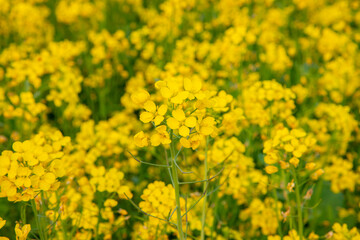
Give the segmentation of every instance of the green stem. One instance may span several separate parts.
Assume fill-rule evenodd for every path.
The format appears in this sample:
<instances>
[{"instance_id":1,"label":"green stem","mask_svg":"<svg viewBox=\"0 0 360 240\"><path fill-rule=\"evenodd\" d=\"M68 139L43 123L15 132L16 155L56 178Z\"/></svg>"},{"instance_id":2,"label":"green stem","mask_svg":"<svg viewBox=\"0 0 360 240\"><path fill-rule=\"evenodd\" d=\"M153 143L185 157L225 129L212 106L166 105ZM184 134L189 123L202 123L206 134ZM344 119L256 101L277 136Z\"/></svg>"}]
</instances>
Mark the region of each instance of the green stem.
<instances>
[{"instance_id":1,"label":"green stem","mask_svg":"<svg viewBox=\"0 0 360 240\"><path fill-rule=\"evenodd\" d=\"M203 191L205 195L203 201L202 218L201 225L202 223L201 234L201 240L204 240L205 238L205 227L206 217L207 199L207 194L205 194L206 189L207 187L208 181L205 181L203 187ZM204 179L208 179L208 165L207 158L208 158L207 154L208 150L208 137L206 137L205 153L204 166Z\"/></svg>"},{"instance_id":2,"label":"green stem","mask_svg":"<svg viewBox=\"0 0 360 240\"><path fill-rule=\"evenodd\" d=\"M273 189L273 194L275 201L275 205L276 215L279 227L278 225L278 228L279 234L282 240L283 238L282 225L279 214L278 202L278 198L276 188Z\"/></svg>"},{"instance_id":3,"label":"green stem","mask_svg":"<svg viewBox=\"0 0 360 240\"><path fill-rule=\"evenodd\" d=\"M23 202L21 208L21 216L22 224L23 224L25 225L27 221L26 220L26 206L25 202Z\"/></svg>"},{"instance_id":4,"label":"green stem","mask_svg":"<svg viewBox=\"0 0 360 240\"><path fill-rule=\"evenodd\" d=\"M293 174L295 182L295 186L296 202L297 206L298 228L298 232L300 239L301 240L303 239L303 224L302 209L301 204L300 189L299 184L296 173L296 169L293 167L292 166L293 172Z\"/></svg>"},{"instance_id":5,"label":"green stem","mask_svg":"<svg viewBox=\"0 0 360 240\"><path fill-rule=\"evenodd\" d=\"M178 176L175 162L176 160L174 150L174 141L172 131L171 133L171 138L172 140L170 149L171 151L172 166L171 171L172 169L172 175L171 173L172 181L174 186L175 192L176 205L177 217L177 226L179 237L180 240L185 240L183 231L182 226L182 218L180 200L180 192Z\"/></svg>"},{"instance_id":6,"label":"green stem","mask_svg":"<svg viewBox=\"0 0 360 240\"><path fill-rule=\"evenodd\" d=\"M293 217L290 217L294 215L293 212L291 205L290 198L289 200L289 195L286 191L285 189L284 192L284 196L286 192L286 200L287 204L290 209L289 225L290 229L293 229ZM288 177L284 175L284 170L281 169L281 178L283 182L287 182Z\"/></svg>"},{"instance_id":7,"label":"green stem","mask_svg":"<svg viewBox=\"0 0 360 240\"><path fill-rule=\"evenodd\" d=\"M40 240L46 240L47 238L46 239L45 229L43 225L38 212L36 206L35 200L33 198L31 201L31 205L35 218L35 220L38 231L40 238Z\"/></svg>"}]
</instances>

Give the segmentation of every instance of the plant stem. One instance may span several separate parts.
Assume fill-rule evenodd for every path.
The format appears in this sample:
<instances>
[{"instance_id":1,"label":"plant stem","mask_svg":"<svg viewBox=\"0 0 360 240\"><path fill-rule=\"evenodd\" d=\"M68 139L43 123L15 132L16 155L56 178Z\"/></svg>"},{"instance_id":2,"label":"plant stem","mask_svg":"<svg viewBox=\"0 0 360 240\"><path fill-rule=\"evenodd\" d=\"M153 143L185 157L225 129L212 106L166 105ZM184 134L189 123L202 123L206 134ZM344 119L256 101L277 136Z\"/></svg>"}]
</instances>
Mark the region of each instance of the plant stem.
<instances>
[{"instance_id":1,"label":"plant stem","mask_svg":"<svg viewBox=\"0 0 360 240\"><path fill-rule=\"evenodd\" d=\"M27 220L26 222L26 204L24 203L22 203L21 208L21 219L23 224L26 224Z\"/></svg>"},{"instance_id":2,"label":"plant stem","mask_svg":"<svg viewBox=\"0 0 360 240\"><path fill-rule=\"evenodd\" d=\"M176 161L176 157L174 151L174 141L172 131L171 134L171 138L172 140L170 148L171 153L172 165L171 170L172 168L172 175L171 173L172 180L174 187L175 191L175 195L177 211L177 226L179 237L180 240L185 240L183 231L182 226L182 218L180 200L180 192L178 176L175 161Z\"/></svg>"},{"instance_id":3,"label":"plant stem","mask_svg":"<svg viewBox=\"0 0 360 240\"><path fill-rule=\"evenodd\" d=\"M282 240L283 238L282 225L279 214L278 202L278 198L276 188L273 189L273 194L275 201L275 205L276 215L279 227L278 225L278 228L279 234Z\"/></svg>"},{"instance_id":4,"label":"plant stem","mask_svg":"<svg viewBox=\"0 0 360 240\"><path fill-rule=\"evenodd\" d=\"M44 226L42 225L42 221L40 219L41 215L40 217L36 207L35 199L32 199L31 202L32 209L35 217L35 220L38 231L40 238L40 240L46 240L46 235L44 230Z\"/></svg>"},{"instance_id":5,"label":"plant stem","mask_svg":"<svg viewBox=\"0 0 360 240\"><path fill-rule=\"evenodd\" d=\"M293 167L292 166L293 172L293 174L295 182L295 186L296 202L297 206L298 228L298 232L300 239L301 240L303 239L303 224L302 211L301 202L300 193L300 189L296 173L296 169Z\"/></svg>"},{"instance_id":6,"label":"plant stem","mask_svg":"<svg viewBox=\"0 0 360 240\"><path fill-rule=\"evenodd\" d=\"M175 190L175 194L177 210L177 226L180 239L183 240L184 238L182 227L182 219L180 201L180 195L178 178L176 166L173 162L172 167L172 174L174 185Z\"/></svg>"},{"instance_id":7,"label":"plant stem","mask_svg":"<svg viewBox=\"0 0 360 240\"><path fill-rule=\"evenodd\" d=\"M204 240L205 238L205 227L206 217L207 199L207 194L205 194L203 201L202 217L201 226L201 240ZM207 158L208 158L207 154L208 150L208 137L206 137L205 153L204 166L204 179L208 179L208 165ZM205 180L203 188L203 192L205 193L207 186L208 182L206 181Z\"/></svg>"},{"instance_id":8,"label":"plant stem","mask_svg":"<svg viewBox=\"0 0 360 240\"><path fill-rule=\"evenodd\" d=\"M289 195L286 191L285 189L284 192L284 197L286 192L286 200L288 207L289 205L290 212L290 216L291 216L295 215L293 213L293 209L290 202ZM286 182L287 180L287 176L285 176L284 172L281 168L281 177L282 181ZM290 229L293 229L293 217L289 217L289 225Z\"/></svg>"}]
</instances>

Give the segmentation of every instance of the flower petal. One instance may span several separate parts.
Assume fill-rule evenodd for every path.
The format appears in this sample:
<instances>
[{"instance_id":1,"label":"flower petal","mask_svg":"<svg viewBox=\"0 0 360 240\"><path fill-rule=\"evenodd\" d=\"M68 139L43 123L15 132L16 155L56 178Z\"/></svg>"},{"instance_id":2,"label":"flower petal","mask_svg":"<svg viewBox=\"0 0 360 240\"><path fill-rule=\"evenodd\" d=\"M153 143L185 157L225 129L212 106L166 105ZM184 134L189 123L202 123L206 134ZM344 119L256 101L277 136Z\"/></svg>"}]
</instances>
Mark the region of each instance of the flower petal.
<instances>
[{"instance_id":1,"label":"flower petal","mask_svg":"<svg viewBox=\"0 0 360 240\"><path fill-rule=\"evenodd\" d=\"M156 106L154 102L152 101L147 101L144 105L144 109L149 112L154 113L156 112Z\"/></svg>"},{"instance_id":2,"label":"flower petal","mask_svg":"<svg viewBox=\"0 0 360 240\"><path fill-rule=\"evenodd\" d=\"M187 137L190 133L190 132L189 128L185 126L181 126L179 130L179 134L184 137Z\"/></svg>"},{"instance_id":3,"label":"flower petal","mask_svg":"<svg viewBox=\"0 0 360 240\"><path fill-rule=\"evenodd\" d=\"M178 122L175 118L171 117L167 119L167 126L168 124L169 128L174 129L178 129L180 124L179 125L179 120Z\"/></svg>"},{"instance_id":4,"label":"flower petal","mask_svg":"<svg viewBox=\"0 0 360 240\"><path fill-rule=\"evenodd\" d=\"M187 118L186 117L185 124L186 126L190 128L192 128L196 126L196 118L192 116Z\"/></svg>"},{"instance_id":5,"label":"flower petal","mask_svg":"<svg viewBox=\"0 0 360 240\"><path fill-rule=\"evenodd\" d=\"M147 123L151 121L152 119L153 121L154 115L154 114L150 112L143 112L142 114L141 112L140 119L141 121L145 123Z\"/></svg>"}]
</instances>

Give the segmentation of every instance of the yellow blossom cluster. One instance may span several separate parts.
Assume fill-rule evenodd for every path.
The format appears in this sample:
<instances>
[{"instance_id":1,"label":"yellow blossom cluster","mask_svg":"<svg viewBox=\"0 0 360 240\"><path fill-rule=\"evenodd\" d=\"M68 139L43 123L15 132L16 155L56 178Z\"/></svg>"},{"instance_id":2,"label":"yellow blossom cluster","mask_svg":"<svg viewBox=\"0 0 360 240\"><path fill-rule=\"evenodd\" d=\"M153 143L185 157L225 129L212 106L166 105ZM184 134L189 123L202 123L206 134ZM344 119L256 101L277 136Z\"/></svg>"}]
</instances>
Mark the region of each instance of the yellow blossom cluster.
<instances>
[{"instance_id":1,"label":"yellow blossom cluster","mask_svg":"<svg viewBox=\"0 0 360 240\"><path fill-rule=\"evenodd\" d=\"M121 239L145 240L194 239L266 239L273 240L360 239L359 231L360 213L360 112L360 2L356 0L160 0L0 0L0 239L78 240Z\"/></svg>"},{"instance_id":2,"label":"yellow blossom cluster","mask_svg":"<svg viewBox=\"0 0 360 240\"><path fill-rule=\"evenodd\" d=\"M304 154L311 150L311 147L315 144L316 140L313 136L309 135L302 129L289 129L279 124L274 130L273 136L268 140L264 142L264 148L263 152L266 154L264 158L265 163L269 165L265 169L268 174L272 174L278 171L278 167L273 165L279 164L282 169L288 169L290 166L290 164L296 168L299 165L300 161ZM312 169L311 163L307 163L307 168Z\"/></svg>"},{"instance_id":3,"label":"yellow blossom cluster","mask_svg":"<svg viewBox=\"0 0 360 240\"><path fill-rule=\"evenodd\" d=\"M14 151L3 151L1 155L1 181L0 185L2 197L7 197L9 201L27 201L34 198L40 191L54 191L58 189L60 184L58 178L62 177L66 174L62 160L64 153L64 148L68 148L70 143L70 138L62 136L61 132L57 131L50 134L48 133L40 133L29 140L22 142L14 142L12 147Z\"/></svg>"},{"instance_id":4,"label":"yellow blossom cluster","mask_svg":"<svg viewBox=\"0 0 360 240\"><path fill-rule=\"evenodd\" d=\"M247 120L252 124L257 124L261 126L269 125L273 119L278 118L284 120L291 119L292 111L295 107L294 101L295 95L290 89L285 88L280 84L275 81L263 81L261 82L257 82L244 89L243 95L239 102L239 104L243 105L244 113Z\"/></svg>"},{"instance_id":5,"label":"yellow blossom cluster","mask_svg":"<svg viewBox=\"0 0 360 240\"><path fill-rule=\"evenodd\" d=\"M263 201L257 198L254 198L248 208L241 213L240 217L245 220L250 218L251 224L252 229L253 227L253 231L260 229L263 235L270 235L275 234L278 227L278 215L280 215L279 208L280 210L282 206L281 202L278 202L271 198L267 198Z\"/></svg>"}]
</instances>

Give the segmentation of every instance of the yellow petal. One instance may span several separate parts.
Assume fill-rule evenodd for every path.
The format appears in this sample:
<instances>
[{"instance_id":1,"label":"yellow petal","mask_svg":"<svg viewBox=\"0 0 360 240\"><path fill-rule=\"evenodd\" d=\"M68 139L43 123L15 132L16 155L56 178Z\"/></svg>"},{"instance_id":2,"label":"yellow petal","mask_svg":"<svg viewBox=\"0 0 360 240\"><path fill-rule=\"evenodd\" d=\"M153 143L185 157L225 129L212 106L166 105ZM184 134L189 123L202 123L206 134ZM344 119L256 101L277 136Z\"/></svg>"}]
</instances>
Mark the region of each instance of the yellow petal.
<instances>
[{"instance_id":1,"label":"yellow petal","mask_svg":"<svg viewBox=\"0 0 360 240\"><path fill-rule=\"evenodd\" d=\"M22 150L22 143L17 141L18 142L14 142L12 146L13 150L16 152L22 152L23 148Z\"/></svg>"},{"instance_id":2,"label":"yellow petal","mask_svg":"<svg viewBox=\"0 0 360 240\"><path fill-rule=\"evenodd\" d=\"M7 220L3 220L0 216L0 229L5 225L6 221Z\"/></svg>"},{"instance_id":3,"label":"yellow petal","mask_svg":"<svg viewBox=\"0 0 360 240\"><path fill-rule=\"evenodd\" d=\"M174 118L180 122L184 121L185 119L185 114L183 110L181 109L177 109L173 111L172 110L172 114Z\"/></svg>"},{"instance_id":4,"label":"yellow petal","mask_svg":"<svg viewBox=\"0 0 360 240\"><path fill-rule=\"evenodd\" d=\"M171 117L167 119L167 126L168 124L169 128L174 129L178 129L179 127L179 120L178 122L175 118Z\"/></svg>"},{"instance_id":5,"label":"yellow petal","mask_svg":"<svg viewBox=\"0 0 360 240\"><path fill-rule=\"evenodd\" d=\"M165 87L162 87L160 90L161 95L165 98L167 99L171 97L172 96L172 92L169 88Z\"/></svg>"},{"instance_id":6,"label":"yellow petal","mask_svg":"<svg viewBox=\"0 0 360 240\"><path fill-rule=\"evenodd\" d=\"M143 133L145 132L141 131L134 136L134 141L135 145L137 145L139 147L143 147L148 146L148 137Z\"/></svg>"},{"instance_id":7,"label":"yellow petal","mask_svg":"<svg viewBox=\"0 0 360 240\"><path fill-rule=\"evenodd\" d=\"M6 168L0 168L0 177L3 176L4 176L8 173L8 169Z\"/></svg>"},{"instance_id":8,"label":"yellow petal","mask_svg":"<svg viewBox=\"0 0 360 240\"><path fill-rule=\"evenodd\" d=\"M154 123L156 126L160 124L164 119L164 117L160 115L159 115L155 117L154 122Z\"/></svg>"},{"instance_id":9,"label":"yellow petal","mask_svg":"<svg viewBox=\"0 0 360 240\"><path fill-rule=\"evenodd\" d=\"M164 145L166 145L171 143L171 139L168 137L166 138L162 138L161 143Z\"/></svg>"},{"instance_id":10,"label":"yellow petal","mask_svg":"<svg viewBox=\"0 0 360 240\"><path fill-rule=\"evenodd\" d=\"M215 125L215 119L212 117L206 117L206 118L202 120L202 124L205 125L211 126Z\"/></svg>"},{"instance_id":11,"label":"yellow petal","mask_svg":"<svg viewBox=\"0 0 360 240\"><path fill-rule=\"evenodd\" d=\"M185 78L184 81L184 89L187 91L195 93L199 91L200 90L201 90L202 85L201 80L200 78L196 78L188 79L190 78Z\"/></svg>"},{"instance_id":12,"label":"yellow petal","mask_svg":"<svg viewBox=\"0 0 360 240\"><path fill-rule=\"evenodd\" d=\"M154 102L152 101L147 101L144 105L144 109L149 112L154 113L156 112L156 106Z\"/></svg>"},{"instance_id":13,"label":"yellow petal","mask_svg":"<svg viewBox=\"0 0 360 240\"><path fill-rule=\"evenodd\" d=\"M179 93L175 96L176 97L171 98L171 102L175 104L182 104L187 97L188 97L189 93L187 91L183 91Z\"/></svg>"},{"instance_id":14,"label":"yellow petal","mask_svg":"<svg viewBox=\"0 0 360 240\"><path fill-rule=\"evenodd\" d=\"M190 128L192 128L196 126L196 118L192 116L187 118L186 117L185 124L186 126Z\"/></svg>"},{"instance_id":15,"label":"yellow petal","mask_svg":"<svg viewBox=\"0 0 360 240\"><path fill-rule=\"evenodd\" d=\"M190 141L189 140L185 138L181 138L180 141L181 145L186 148L190 148L191 146Z\"/></svg>"},{"instance_id":16,"label":"yellow petal","mask_svg":"<svg viewBox=\"0 0 360 240\"><path fill-rule=\"evenodd\" d=\"M145 102L150 98L150 94L145 90L142 89L135 93L131 95L131 100L136 104L141 105Z\"/></svg>"},{"instance_id":17,"label":"yellow petal","mask_svg":"<svg viewBox=\"0 0 360 240\"><path fill-rule=\"evenodd\" d=\"M43 153L39 154L38 158L40 162L41 161L42 162L48 160L49 156L46 152L42 152Z\"/></svg>"},{"instance_id":18,"label":"yellow petal","mask_svg":"<svg viewBox=\"0 0 360 240\"><path fill-rule=\"evenodd\" d=\"M161 105L158 109L158 111L157 111L159 115L165 115L167 111L167 106L165 104Z\"/></svg>"},{"instance_id":19,"label":"yellow petal","mask_svg":"<svg viewBox=\"0 0 360 240\"><path fill-rule=\"evenodd\" d=\"M188 136L190 132L189 128L185 126L181 126L179 130L179 134L184 137L187 137Z\"/></svg>"},{"instance_id":20,"label":"yellow petal","mask_svg":"<svg viewBox=\"0 0 360 240\"><path fill-rule=\"evenodd\" d=\"M192 91L192 80L188 78L184 78L184 89L187 91Z\"/></svg>"},{"instance_id":21,"label":"yellow petal","mask_svg":"<svg viewBox=\"0 0 360 240\"><path fill-rule=\"evenodd\" d=\"M154 114L150 112L143 112L142 114L141 112L140 119L141 121L145 123L147 123L153 120L154 116Z\"/></svg>"},{"instance_id":22,"label":"yellow petal","mask_svg":"<svg viewBox=\"0 0 360 240\"><path fill-rule=\"evenodd\" d=\"M10 165L10 158L7 156L0 156L0 167L4 168L8 168Z\"/></svg>"},{"instance_id":23,"label":"yellow petal","mask_svg":"<svg viewBox=\"0 0 360 240\"><path fill-rule=\"evenodd\" d=\"M157 132L159 133L163 133L163 134L168 132L166 130L166 128L167 130L166 125L160 125L162 126L158 126L156 129Z\"/></svg>"},{"instance_id":24,"label":"yellow petal","mask_svg":"<svg viewBox=\"0 0 360 240\"><path fill-rule=\"evenodd\" d=\"M47 173L43 176L43 180L48 183L51 184L52 184L56 181L56 177L55 174L54 174L50 172L48 173Z\"/></svg>"},{"instance_id":25,"label":"yellow petal","mask_svg":"<svg viewBox=\"0 0 360 240\"><path fill-rule=\"evenodd\" d=\"M161 137L160 135L156 133L157 134L152 135L151 138L151 144L152 146L156 146L160 145L161 141Z\"/></svg>"},{"instance_id":26,"label":"yellow petal","mask_svg":"<svg viewBox=\"0 0 360 240\"><path fill-rule=\"evenodd\" d=\"M200 133L204 135L210 135L212 133L214 129L211 127L201 127L200 129Z\"/></svg>"}]
</instances>

